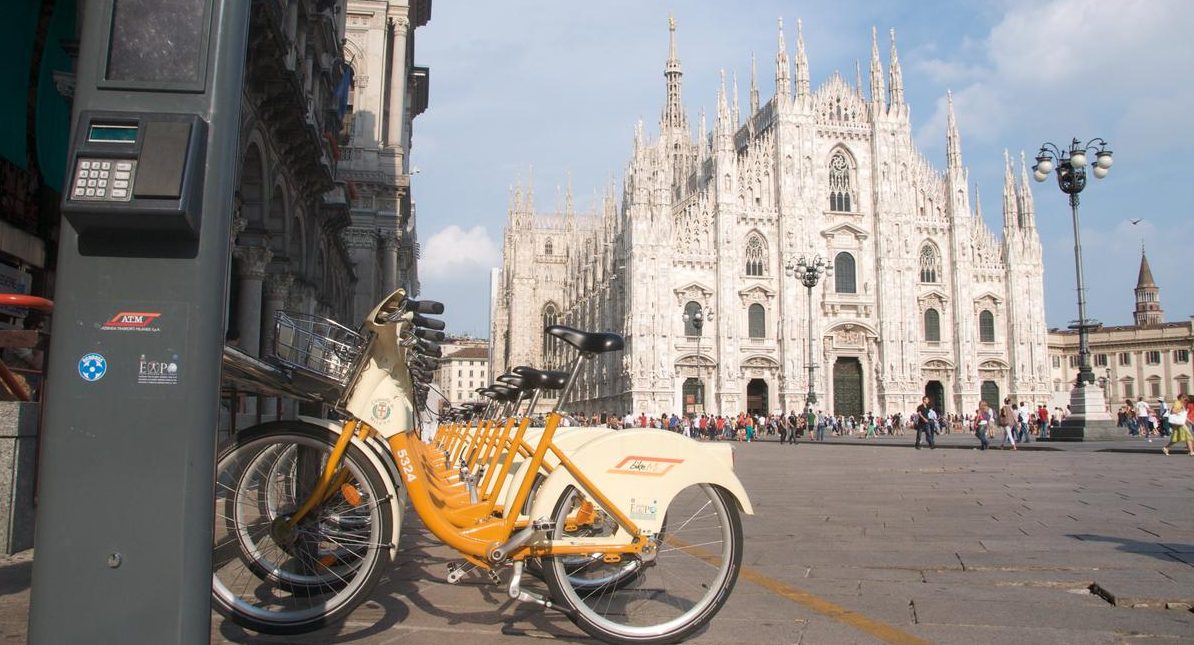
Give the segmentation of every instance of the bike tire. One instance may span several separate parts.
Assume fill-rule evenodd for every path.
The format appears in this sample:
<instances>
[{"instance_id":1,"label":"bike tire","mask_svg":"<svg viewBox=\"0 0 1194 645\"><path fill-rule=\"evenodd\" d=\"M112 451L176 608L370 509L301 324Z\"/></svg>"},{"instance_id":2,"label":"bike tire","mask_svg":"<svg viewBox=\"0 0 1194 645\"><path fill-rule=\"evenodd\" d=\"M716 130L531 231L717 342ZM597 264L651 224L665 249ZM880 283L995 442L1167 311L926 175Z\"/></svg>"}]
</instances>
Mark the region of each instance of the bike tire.
<instances>
[{"instance_id":1,"label":"bike tire","mask_svg":"<svg viewBox=\"0 0 1194 645\"><path fill-rule=\"evenodd\" d=\"M742 525L736 501L726 490L710 484L698 484L682 490L668 506L664 519L668 534L658 542L654 558L625 557L638 564L631 573L625 570L626 562L608 564L593 558L592 583L579 582L585 575L573 557L543 558L543 573L553 599L567 608L570 619L586 633L605 642L630 645L652 645L682 641L707 624L724 605L737 580L742 558ZM572 486L559 497L553 515L557 528L562 526L583 494Z\"/></svg>"},{"instance_id":2,"label":"bike tire","mask_svg":"<svg viewBox=\"0 0 1194 645\"><path fill-rule=\"evenodd\" d=\"M289 512L296 511L333 448L337 433L303 422L270 423L241 433L220 451L217 462L213 554L213 608L235 623L263 634L297 634L342 621L368 596L389 565L394 522L383 472L379 474L359 448L350 445L341 462L347 476L343 484L289 532L281 526Z\"/></svg>"}]
</instances>

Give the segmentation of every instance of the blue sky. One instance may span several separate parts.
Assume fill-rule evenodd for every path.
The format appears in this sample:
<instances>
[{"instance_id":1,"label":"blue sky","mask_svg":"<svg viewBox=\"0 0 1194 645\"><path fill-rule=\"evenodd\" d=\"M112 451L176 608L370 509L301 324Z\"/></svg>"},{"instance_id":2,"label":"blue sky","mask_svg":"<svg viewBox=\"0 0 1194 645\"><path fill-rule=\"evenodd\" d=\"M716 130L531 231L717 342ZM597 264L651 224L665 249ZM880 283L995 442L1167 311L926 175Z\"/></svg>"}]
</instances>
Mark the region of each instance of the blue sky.
<instances>
[{"instance_id":1,"label":"blue sky","mask_svg":"<svg viewBox=\"0 0 1194 645\"><path fill-rule=\"evenodd\" d=\"M411 163L419 169L412 182L423 254L420 264L423 297L444 300L450 330L487 337L488 268L497 266L511 188L533 170L537 206L552 209L570 178L578 208L589 208L611 177L620 181L638 118L654 133L663 103L668 14L675 15L685 103L694 133L701 109L714 114L720 70L737 75L743 113L747 112L751 54L756 55L761 102L774 95L777 18L783 19L790 58L794 54L796 21L802 19L814 90L836 70L852 82L856 60L861 61L867 86L872 26L879 28L881 58L888 65L888 29L895 29L916 144L937 168L945 167L945 92L952 90L970 183L978 185L989 228L1000 231L1003 149L1032 158L1042 143L1104 137L1116 154L1109 178L1090 184L1082 194L1081 216L1089 315L1107 324L1130 324L1142 242L1146 245L1167 321L1194 315L1194 291L1180 281L1189 265L1194 183L1190 154L1194 147L1194 42L1187 31L1194 22L1194 3L1187 0L978 0L785 2L688 1L668 4L623 0L583 3L513 0L505 2L436 2L430 23L416 32L416 63L432 69L429 110L415 120ZM1073 238L1067 198L1052 179L1032 186L1044 252L1047 324L1060 328L1076 317Z\"/></svg>"}]
</instances>

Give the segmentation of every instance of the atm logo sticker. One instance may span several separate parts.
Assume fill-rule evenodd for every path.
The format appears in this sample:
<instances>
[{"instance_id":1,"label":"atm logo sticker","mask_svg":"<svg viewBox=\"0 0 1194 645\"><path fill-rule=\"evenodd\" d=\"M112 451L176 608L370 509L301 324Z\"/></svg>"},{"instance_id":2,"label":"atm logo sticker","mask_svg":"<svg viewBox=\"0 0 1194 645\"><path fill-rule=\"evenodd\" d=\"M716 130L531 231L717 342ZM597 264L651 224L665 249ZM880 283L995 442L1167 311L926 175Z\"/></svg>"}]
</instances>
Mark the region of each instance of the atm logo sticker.
<instances>
[{"instance_id":1,"label":"atm logo sticker","mask_svg":"<svg viewBox=\"0 0 1194 645\"><path fill-rule=\"evenodd\" d=\"M161 329L154 324L162 314L158 312L122 312L117 313L108 321L101 326L100 330L111 331L134 331L157 332Z\"/></svg>"}]
</instances>

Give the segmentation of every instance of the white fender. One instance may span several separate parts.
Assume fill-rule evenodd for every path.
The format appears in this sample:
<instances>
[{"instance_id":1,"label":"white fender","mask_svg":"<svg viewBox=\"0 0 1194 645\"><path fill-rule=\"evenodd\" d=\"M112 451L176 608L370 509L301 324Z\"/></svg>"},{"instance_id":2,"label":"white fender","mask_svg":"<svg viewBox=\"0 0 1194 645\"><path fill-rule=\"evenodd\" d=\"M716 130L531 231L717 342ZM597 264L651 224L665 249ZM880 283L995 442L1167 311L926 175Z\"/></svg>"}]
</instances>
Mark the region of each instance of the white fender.
<instances>
[{"instance_id":1,"label":"white fender","mask_svg":"<svg viewBox=\"0 0 1194 645\"><path fill-rule=\"evenodd\" d=\"M395 519L393 523L391 539L391 557L396 558L406 502L406 493L395 483L401 480L392 457L389 457L388 449L377 437L367 443L354 436L351 442L359 448L382 478L388 494L390 509ZM343 431L343 425L335 421L299 415L298 420L305 423L325 428L338 435Z\"/></svg>"},{"instance_id":2,"label":"white fender","mask_svg":"<svg viewBox=\"0 0 1194 645\"><path fill-rule=\"evenodd\" d=\"M576 466L621 510L643 530L656 532L660 530L668 504L682 489L695 484L707 483L723 487L734 496L743 512L753 515L753 509L746 492L733 470L732 446L725 443L703 443L672 432L648 429L636 429L611 432L586 443L569 456ZM551 519L555 504L568 486L578 484L568 471L561 468L553 471L539 489L532 507L531 517Z\"/></svg>"}]
</instances>

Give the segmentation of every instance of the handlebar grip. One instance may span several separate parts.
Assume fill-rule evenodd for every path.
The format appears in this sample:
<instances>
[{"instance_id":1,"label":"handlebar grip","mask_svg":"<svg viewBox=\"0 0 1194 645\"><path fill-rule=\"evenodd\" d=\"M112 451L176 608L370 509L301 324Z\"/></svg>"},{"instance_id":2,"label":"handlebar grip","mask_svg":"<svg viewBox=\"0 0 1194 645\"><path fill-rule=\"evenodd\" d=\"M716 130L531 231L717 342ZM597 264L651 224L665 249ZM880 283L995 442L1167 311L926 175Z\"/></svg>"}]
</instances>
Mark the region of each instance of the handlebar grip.
<instances>
[{"instance_id":1,"label":"handlebar grip","mask_svg":"<svg viewBox=\"0 0 1194 645\"><path fill-rule=\"evenodd\" d=\"M415 346L419 352L425 355L436 357L442 357L443 352L441 347L438 343L422 339L417 339Z\"/></svg>"},{"instance_id":2,"label":"handlebar grip","mask_svg":"<svg viewBox=\"0 0 1194 645\"><path fill-rule=\"evenodd\" d=\"M438 331L420 328L416 328L411 332L418 337L430 341L441 342L445 340L446 334L442 331Z\"/></svg>"},{"instance_id":3,"label":"handlebar grip","mask_svg":"<svg viewBox=\"0 0 1194 645\"><path fill-rule=\"evenodd\" d=\"M444 305L440 302L428 300L419 301L408 298L405 305L407 310L419 314L427 314L438 315L444 313Z\"/></svg>"},{"instance_id":4,"label":"handlebar grip","mask_svg":"<svg viewBox=\"0 0 1194 645\"><path fill-rule=\"evenodd\" d=\"M433 330L444 330L446 326L445 321L438 319L425 317L416 313L412 318L412 321L415 326Z\"/></svg>"}]
</instances>

